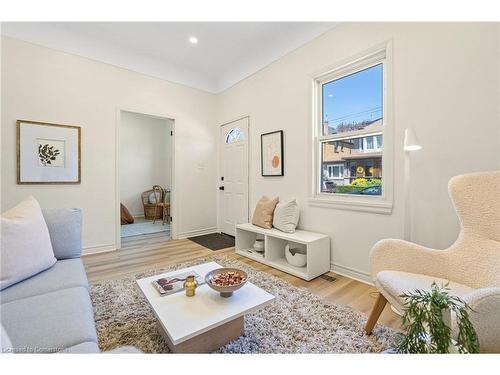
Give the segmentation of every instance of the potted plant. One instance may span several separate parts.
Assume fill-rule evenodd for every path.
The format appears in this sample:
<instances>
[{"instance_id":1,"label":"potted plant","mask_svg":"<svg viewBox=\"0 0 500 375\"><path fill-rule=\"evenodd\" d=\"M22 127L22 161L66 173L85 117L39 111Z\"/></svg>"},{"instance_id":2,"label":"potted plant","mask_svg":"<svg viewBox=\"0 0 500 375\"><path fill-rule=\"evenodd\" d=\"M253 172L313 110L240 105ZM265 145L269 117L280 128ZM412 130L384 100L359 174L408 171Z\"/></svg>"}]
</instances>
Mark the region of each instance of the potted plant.
<instances>
[{"instance_id":1,"label":"potted plant","mask_svg":"<svg viewBox=\"0 0 500 375\"><path fill-rule=\"evenodd\" d=\"M479 345L477 335L469 319L469 313L471 309L464 301L457 297L450 295L448 285L440 286L433 282L430 291L415 290L414 292L400 296L405 299L404 312L402 319L405 330L404 337L395 349L399 353L479 353ZM452 340L452 330L450 326L450 313L455 313L458 332L456 340Z\"/></svg>"}]
</instances>

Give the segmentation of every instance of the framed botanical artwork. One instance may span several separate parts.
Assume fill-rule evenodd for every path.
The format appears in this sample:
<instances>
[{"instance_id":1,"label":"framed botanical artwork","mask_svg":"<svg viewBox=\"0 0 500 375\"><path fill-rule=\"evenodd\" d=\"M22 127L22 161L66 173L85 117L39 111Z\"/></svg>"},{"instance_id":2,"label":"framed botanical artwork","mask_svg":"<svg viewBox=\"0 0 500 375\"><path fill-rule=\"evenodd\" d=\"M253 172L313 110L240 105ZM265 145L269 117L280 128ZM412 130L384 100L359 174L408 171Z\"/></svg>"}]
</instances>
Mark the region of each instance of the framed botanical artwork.
<instances>
[{"instance_id":1,"label":"framed botanical artwork","mask_svg":"<svg viewBox=\"0 0 500 375\"><path fill-rule=\"evenodd\" d=\"M283 130L278 131L272 132L261 135L261 172L262 176L284 176L283 144Z\"/></svg>"},{"instance_id":2,"label":"framed botanical artwork","mask_svg":"<svg viewBox=\"0 0 500 375\"><path fill-rule=\"evenodd\" d=\"M16 124L17 128L17 184L79 184L81 180L81 128L77 126L64 125L32 121L18 120Z\"/></svg>"}]
</instances>

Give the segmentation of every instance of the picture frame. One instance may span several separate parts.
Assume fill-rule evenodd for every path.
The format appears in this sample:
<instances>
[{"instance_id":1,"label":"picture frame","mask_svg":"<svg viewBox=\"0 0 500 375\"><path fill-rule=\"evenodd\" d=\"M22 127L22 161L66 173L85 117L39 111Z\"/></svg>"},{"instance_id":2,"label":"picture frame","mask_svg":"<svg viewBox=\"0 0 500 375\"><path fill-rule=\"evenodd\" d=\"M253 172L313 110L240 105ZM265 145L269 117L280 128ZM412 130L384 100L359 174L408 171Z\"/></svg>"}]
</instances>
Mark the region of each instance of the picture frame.
<instances>
[{"instance_id":1,"label":"picture frame","mask_svg":"<svg viewBox=\"0 0 500 375\"><path fill-rule=\"evenodd\" d=\"M284 176L284 158L283 135L283 130L268 132L270 133L261 134L261 175L265 177L278 176Z\"/></svg>"},{"instance_id":2,"label":"picture frame","mask_svg":"<svg viewBox=\"0 0 500 375\"><path fill-rule=\"evenodd\" d=\"M17 184L81 184L81 127L77 126L25 120L16 120L17 163Z\"/></svg>"}]
</instances>

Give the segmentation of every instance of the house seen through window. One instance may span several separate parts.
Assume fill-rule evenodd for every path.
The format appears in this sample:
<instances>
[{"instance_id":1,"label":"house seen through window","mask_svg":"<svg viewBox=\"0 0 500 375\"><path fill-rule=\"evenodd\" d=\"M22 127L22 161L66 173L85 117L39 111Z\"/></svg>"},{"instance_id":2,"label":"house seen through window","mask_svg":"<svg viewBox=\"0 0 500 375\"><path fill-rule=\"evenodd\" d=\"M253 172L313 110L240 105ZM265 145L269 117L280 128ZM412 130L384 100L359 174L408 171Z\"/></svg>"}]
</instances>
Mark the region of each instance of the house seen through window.
<instances>
[{"instance_id":1,"label":"house seen through window","mask_svg":"<svg viewBox=\"0 0 500 375\"><path fill-rule=\"evenodd\" d=\"M321 133L319 138L321 161L320 159L321 177L320 192L335 194L382 195L382 185L383 171L382 160L383 136L383 64L381 63L321 84Z\"/></svg>"}]
</instances>

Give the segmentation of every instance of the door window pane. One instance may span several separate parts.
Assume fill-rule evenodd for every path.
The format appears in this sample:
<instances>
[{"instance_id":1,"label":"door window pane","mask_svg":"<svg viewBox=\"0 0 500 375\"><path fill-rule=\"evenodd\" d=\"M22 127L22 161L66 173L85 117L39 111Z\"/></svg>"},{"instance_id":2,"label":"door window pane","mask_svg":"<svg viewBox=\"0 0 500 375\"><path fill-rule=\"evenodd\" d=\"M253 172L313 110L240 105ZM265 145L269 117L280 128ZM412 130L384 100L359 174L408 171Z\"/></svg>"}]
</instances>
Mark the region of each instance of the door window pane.
<instances>
[{"instance_id":1,"label":"door window pane","mask_svg":"<svg viewBox=\"0 0 500 375\"><path fill-rule=\"evenodd\" d=\"M244 135L239 128L232 128L228 133L225 140L225 143L232 143L244 140Z\"/></svg>"}]
</instances>

